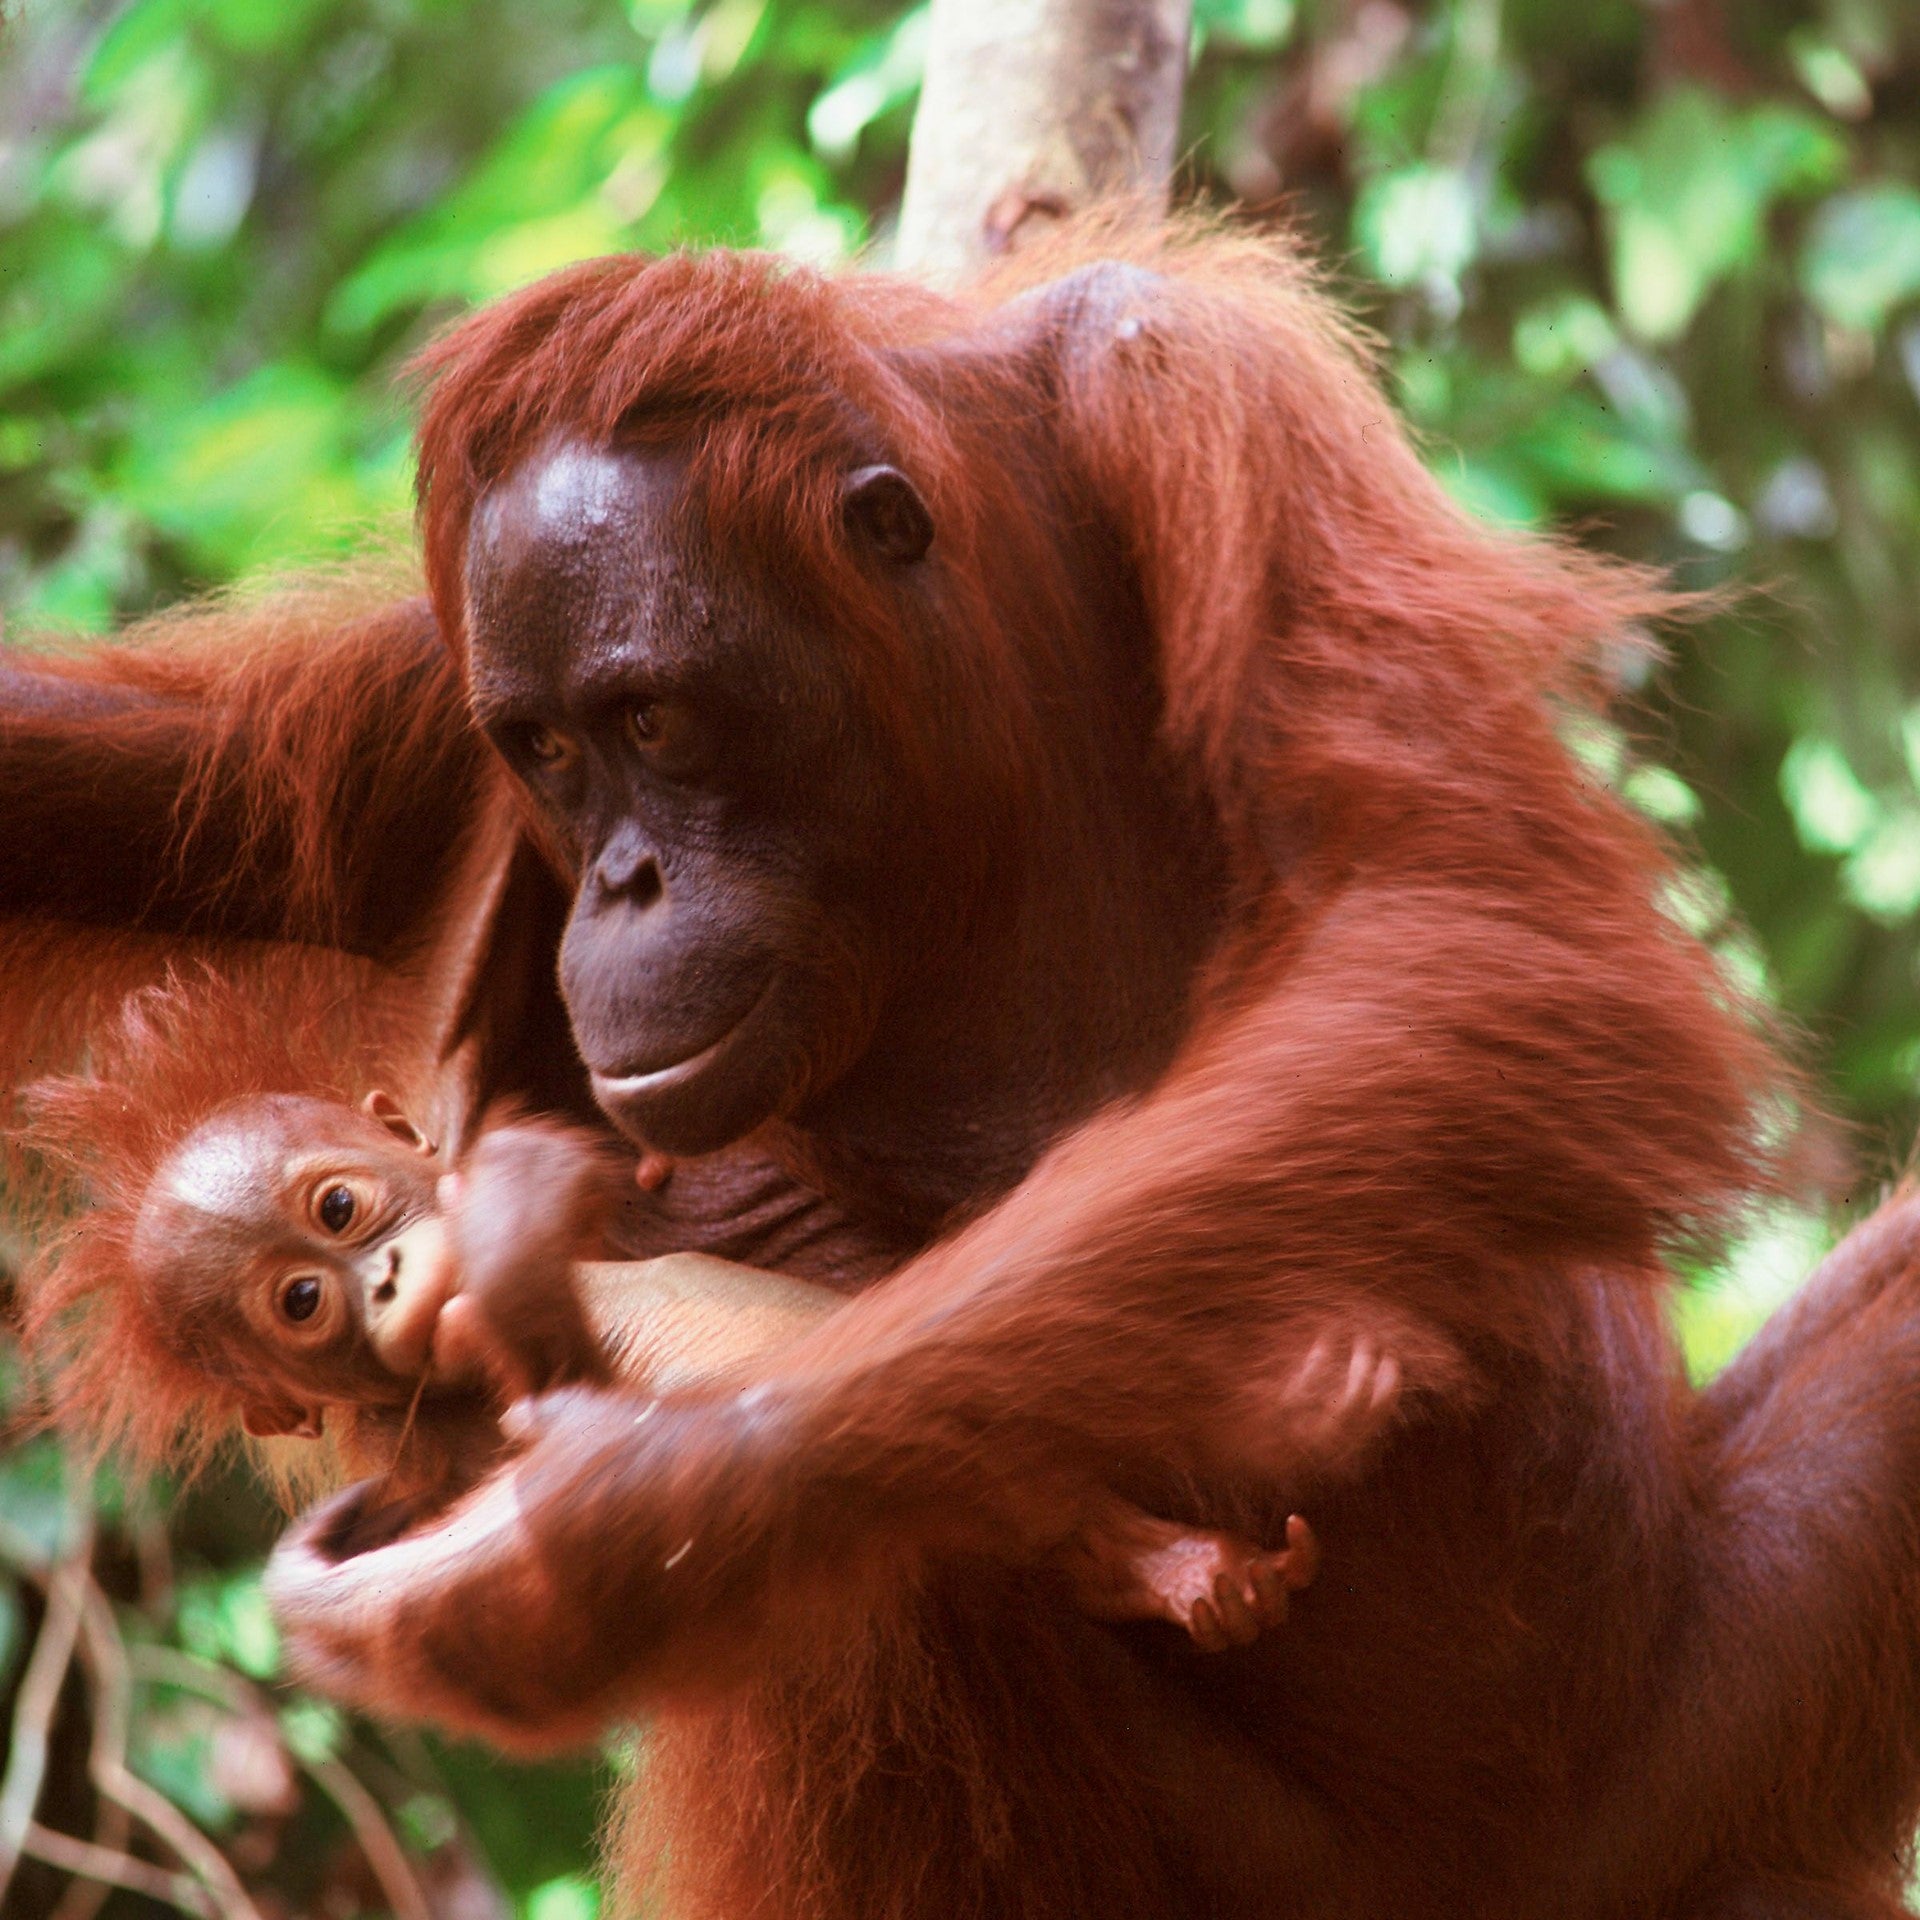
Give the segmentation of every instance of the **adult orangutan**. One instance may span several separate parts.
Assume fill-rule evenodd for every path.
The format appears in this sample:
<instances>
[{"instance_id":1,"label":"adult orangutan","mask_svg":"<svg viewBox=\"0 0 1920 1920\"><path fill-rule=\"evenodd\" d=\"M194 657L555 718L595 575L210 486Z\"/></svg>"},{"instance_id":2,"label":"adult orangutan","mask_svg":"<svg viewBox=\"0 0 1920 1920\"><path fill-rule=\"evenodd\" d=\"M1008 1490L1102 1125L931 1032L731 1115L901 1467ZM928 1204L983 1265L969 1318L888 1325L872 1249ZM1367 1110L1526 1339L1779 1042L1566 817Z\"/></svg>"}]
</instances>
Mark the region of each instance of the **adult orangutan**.
<instances>
[{"instance_id":1,"label":"adult orangutan","mask_svg":"<svg viewBox=\"0 0 1920 1920\"><path fill-rule=\"evenodd\" d=\"M1425 477L1349 339L1286 254L1247 241L1174 239L970 303L728 255L598 262L484 312L438 349L421 459L429 585L477 715L574 891L559 979L595 1098L631 1139L682 1154L760 1152L867 1241L848 1278L918 1251L741 1387L554 1395L520 1410L521 1454L438 1529L344 1558L327 1509L281 1550L274 1587L297 1654L340 1694L528 1747L578 1737L632 1708L658 1713L621 1844L627 1872L687 1915L1891 1915L1920 1782L1917 1208L1890 1211L1711 1397L1689 1399L1660 1310L1660 1252L1765 1189L1774 1062L1702 954L1658 910L1661 850L1563 751L1556 722L1593 692L1582 662L1665 602L1645 576L1474 526ZM256 871L291 862L352 940L383 897L308 808L324 777L269 791L282 723L239 722L217 673L169 682L132 763L89 746L122 672L103 654L53 693L23 675L0 764L28 849L0 849L0 879L27 903L220 931L258 892L193 893L194 848L244 818ZM1162 1626L1094 1626L1063 1606L1048 1559L1090 1506L1112 1499L1265 1539L1298 1507L1326 1555L1285 1625L1240 1652L1205 1655ZM117 816L183 784L200 797L166 884L117 890L58 869L59 822ZM372 765L370 703L350 693L306 733L332 769ZM1383 1354L1399 1384L1363 1432L1324 1413ZM408 790L399 758L369 777L431 848L447 827ZM559 1044L530 1018L508 1067L564 1087Z\"/></svg>"}]
</instances>

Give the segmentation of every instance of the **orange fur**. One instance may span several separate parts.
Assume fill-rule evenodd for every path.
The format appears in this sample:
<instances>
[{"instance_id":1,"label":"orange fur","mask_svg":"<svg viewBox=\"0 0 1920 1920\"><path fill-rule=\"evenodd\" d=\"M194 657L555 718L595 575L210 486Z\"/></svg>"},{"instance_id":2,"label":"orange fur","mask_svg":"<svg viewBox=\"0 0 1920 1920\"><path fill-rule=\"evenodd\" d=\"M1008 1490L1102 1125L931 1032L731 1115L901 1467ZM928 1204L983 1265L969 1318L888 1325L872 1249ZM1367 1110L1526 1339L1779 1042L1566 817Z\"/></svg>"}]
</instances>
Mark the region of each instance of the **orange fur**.
<instances>
[{"instance_id":1,"label":"orange fur","mask_svg":"<svg viewBox=\"0 0 1920 1920\"><path fill-rule=\"evenodd\" d=\"M519 1745L575 1737L626 1705L663 1703L666 1762L620 1842L629 1879L689 1914L1508 1913L1570 1884L1562 1825L1614 1788L1661 1832L1632 1873L1581 1888L1582 1913L1664 1912L1720 1858L1863 1880L1851 1817L1825 1810L1772 1851L1769 1767L1657 1809L1631 1799L1670 1634L1699 1629L1702 1673L1740 1700L1741 1610L1692 1612L1696 1560L1752 1552L1767 1522L1749 1505L1701 1517L1721 1462L1689 1448L1676 1358L1659 1316L1664 1254L1792 1178L1777 1126L1793 1087L1759 1016L1659 907L1670 851L1567 751L1564 723L1607 691L1597 663L1682 605L1648 572L1474 523L1424 470L1375 382L1368 351L1285 245L1213 231L1092 228L951 301L882 275L828 278L752 255L605 260L565 271L462 323L430 352L420 468L427 577L444 633L466 650L466 536L479 500L551 441L667 449L685 458L686 554L722 554L788 675L841 675L916 777L912 822L940 852L894 909L904 922L958 902L923 964L962 993L982 968L981 1018L1059 1008L1029 1099L1055 1137L1009 1192L983 1178L960 1201L961 1225L766 1368L746 1395L560 1407L514 1482L524 1535L467 1564L453 1537L322 1569L295 1540L278 1580L295 1641L335 1687ZM1223 1679L1049 1614L1034 1568L1090 1486L1210 1523L1270 1528L1291 1499L1328 1518L1328 1579ZM1406 1389L1373 1453L1333 1456L1283 1386L1330 1337L1393 1353ZM912 477L938 530L919 616L846 539L840 477L882 459ZM1140 820L1196 803L1220 851L1218 894L1190 875L1192 921L1219 928L1187 973L1159 960L1190 933L1128 898ZM1113 770L1088 687L1118 687L1150 679L1163 761ZM791 1161L858 1200L860 1168L802 1120L774 1129ZM1113 1086L1130 1012L1173 1027L1172 1059ZM1886 1666L1885 1761L1897 1773L1919 1700ZM902 1087L902 1156L948 1147ZM1033 1116L1011 1103L991 1116L1017 1142Z\"/></svg>"},{"instance_id":2,"label":"orange fur","mask_svg":"<svg viewBox=\"0 0 1920 1920\"><path fill-rule=\"evenodd\" d=\"M214 1367L182 1340L164 1302L152 1297L131 1257L132 1236L154 1173L190 1132L224 1107L267 1093L298 1093L354 1103L375 1086L404 1089L421 1075L422 1047L403 1003L370 965L316 952L297 967L285 961L268 979L187 974L130 995L115 1022L94 1031L87 1073L43 1079L26 1090L18 1139L28 1150L18 1172L42 1217L39 1249L23 1276L25 1338L50 1375L55 1418L95 1453L116 1450L140 1468L169 1464L193 1470L233 1435L250 1383L225 1359Z\"/></svg>"},{"instance_id":3,"label":"orange fur","mask_svg":"<svg viewBox=\"0 0 1920 1920\"><path fill-rule=\"evenodd\" d=\"M1892 1910L1920 1783L1920 1676L1908 1650L1920 1576L1913 1208L1824 1284L1829 1303L1704 1415L1689 1399L1660 1309L1663 1255L1791 1176L1776 1142L1793 1087L1759 1019L1658 906L1670 853L1566 752L1562 723L1605 690L1593 664L1676 604L1647 573L1474 524L1425 473L1374 382L1367 351L1284 245L1215 232L1090 228L955 301L878 275L828 279L750 255L606 261L567 271L465 322L432 351L422 450L424 556L440 627L463 658L466 530L479 495L554 434L684 450L702 539L785 617L778 669L847 679L916 778L912 824L940 854L893 907L984 1040L1042 1009L1036 1086L978 1116L1006 1154L923 1226L924 1249L746 1384L657 1402L562 1397L517 1465L501 1537L467 1560L457 1530L330 1563L296 1534L275 1576L294 1645L343 1694L529 1747L584 1735L635 1705L659 1709L662 1764L632 1798L624 1867L689 1916L1290 1915L1729 1915ZM1261 1538L1299 1501L1326 1542L1326 1573L1278 1633L1222 1663L1071 1617L1046 1564L1084 1499L1106 1492ZM875 458L901 465L932 506L940 617L913 631L843 540L839 477ZM1327 1452L1290 1388L1327 1338L1393 1353L1403 1390L1373 1449ZM358 920L319 787L288 787L289 732L263 729L266 806L295 809L293 866L342 925ZM1141 912L1131 885L1158 857L1152 813L1200 814L1220 871L1192 875L1187 921ZM968 1145L902 1073L888 1151L934 1163ZM855 1156L793 1121L774 1144L858 1212ZM293 685L339 750L370 704L281 661L261 685ZM1113 768L1091 689L1150 701L1154 751ZM421 723L396 787L438 765L439 723ZM1132 1025L1159 1022L1168 1048L1122 1078ZM425 671L423 701L451 727L452 677ZM253 848L232 897L280 867Z\"/></svg>"}]
</instances>

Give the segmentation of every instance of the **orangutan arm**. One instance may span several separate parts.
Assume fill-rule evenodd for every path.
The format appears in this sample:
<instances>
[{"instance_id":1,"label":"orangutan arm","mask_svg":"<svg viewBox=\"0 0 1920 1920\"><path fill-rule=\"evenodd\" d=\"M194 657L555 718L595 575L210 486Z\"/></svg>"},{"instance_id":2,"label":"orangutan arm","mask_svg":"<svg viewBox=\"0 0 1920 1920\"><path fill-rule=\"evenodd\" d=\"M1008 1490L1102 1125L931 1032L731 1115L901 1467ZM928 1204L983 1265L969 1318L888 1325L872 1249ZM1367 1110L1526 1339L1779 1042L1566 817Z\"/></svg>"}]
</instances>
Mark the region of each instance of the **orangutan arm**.
<instances>
[{"instance_id":1,"label":"orangutan arm","mask_svg":"<svg viewBox=\"0 0 1920 1920\"><path fill-rule=\"evenodd\" d=\"M60 656L0 649L0 916L225 939L311 939L379 956L410 936L471 815L464 799L479 761L457 682L422 602L386 606L188 616L133 641Z\"/></svg>"},{"instance_id":2,"label":"orangutan arm","mask_svg":"<svg viewBox=\"0 0 1920 1920\"><path fill-rule=\"evenodd\" d=\"M321 1514L282 1549L274 1586L298 1656L329 1685L522 1744L579 1736L641 1693L722 1683L767 1644L876 1605L932 1557L1047 1563L1106 1491L1254 1483L1271 1487L1278 1512L1361 1465L1390 1424L1482 1391L1470 1352L1541 1324L1542 1246L1590 1220L1597 1241L1612 1210L1578 1180L1632 1177L1625 1137L1559 1115L1554 1102L1622 1046L1620 1008L1569 1000L1550 953L1499 927L1474 944L1471 991L1450 980L1463 930L1426 919L1335 923L1278 990L1194 1042L1160 1089L1071 1137L995 1212L856 1300L744 1379L647 1400L620 1393L565 1393L534 1404L521 1425L529 1447L447 1530L340 1563ZM1334 1418L1357 1377L1377 1419ZM1527 1048L1550 1040L1553 1072L1526 1069Z\"/></svg>"}]
</instances>

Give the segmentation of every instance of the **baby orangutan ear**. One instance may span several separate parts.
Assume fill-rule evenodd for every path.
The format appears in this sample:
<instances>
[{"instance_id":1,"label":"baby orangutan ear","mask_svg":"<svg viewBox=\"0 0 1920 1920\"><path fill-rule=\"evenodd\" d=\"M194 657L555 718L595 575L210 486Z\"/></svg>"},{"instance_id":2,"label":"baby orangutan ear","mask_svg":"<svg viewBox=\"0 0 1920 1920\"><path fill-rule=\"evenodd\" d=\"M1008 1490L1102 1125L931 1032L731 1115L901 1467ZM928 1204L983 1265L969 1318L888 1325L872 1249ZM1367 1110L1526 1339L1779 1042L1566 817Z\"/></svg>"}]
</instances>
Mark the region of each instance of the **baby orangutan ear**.
<instances>
[{"instance_id":1,"label":"baby orangutan ear","mask_svg":"<svg viewBox=\"0 0 1920 1920\"><path fill-rule=\"evenodd\" d=\"M242 1429L250 1436L257 1438L289 1436L304 1439L319 1439L323 1431L323 1409L316 1407L297 1407L280 1402L246 1404L242 1413Z\"/></svg>"},{"instance_id":2,"label":"baby orangutan ear","mask_svg":"<svg viewBox=\"0 0 1920 1920\"><path fill-rule=\"evenodd\" d=\"M859 468L847 474L843 482L842 506L847 525L886 560L903 566L923 559L933 542L935 530L930 511L911 481L895 468L882 464Z\"/></svg>"},{"instance_id":3,"label":"baby orangutan ear","mask_svg":"<svg viewBox=\"0 0 1920 1920\"><path fill-rule=\"evenodd\" d=\"M385 1092L377 1089L368 1094L362 1103L363 1111L395 1137L425 1154L432 1155L436 1150L434 1144L423 1136L393 1097Z\"/></svg>"}]
</instances>

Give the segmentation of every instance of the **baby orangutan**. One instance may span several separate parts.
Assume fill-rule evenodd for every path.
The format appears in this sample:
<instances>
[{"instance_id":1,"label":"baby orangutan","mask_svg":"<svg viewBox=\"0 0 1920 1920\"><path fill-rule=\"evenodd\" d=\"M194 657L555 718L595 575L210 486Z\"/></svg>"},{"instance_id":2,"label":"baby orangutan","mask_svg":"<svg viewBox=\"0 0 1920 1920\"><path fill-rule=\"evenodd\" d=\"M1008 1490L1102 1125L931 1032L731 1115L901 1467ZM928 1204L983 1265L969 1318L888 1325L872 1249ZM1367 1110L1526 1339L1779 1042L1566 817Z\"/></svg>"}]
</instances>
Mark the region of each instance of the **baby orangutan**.
<instances>
[{"instance_id":1,"label":"baby orangutan","mask_svg":"<svg viewBox=\"0 0 1920 1920\"><path fill-rule=\"evenodd\" d=\"M264 1095L228 1105L198 1124L156 1170L138 1212L130 1249L137 1282L153 1296L180 1350L238 1394L244 1430L256 1436L319 1436L327 1407L409 1408L424 1390L463 1390L491 1381L508 1399L565 1383L604 1383L612 1376L573 1287L568 1263L591 1245L611 1195L608 1161L574 1130L525 1120L493 1124L481 1135L463 1174L444 1175L434 1150L386 1094L373 1093L361 1108L300 1094ZM515 1194L510 1240L491 1216L503 1184Z\"/></svg>"},{"instance_id":2,"label":"baby orangutan","mask_svg":"<svg viewBox=\"0 0 1920 1920\"><path fill-rule=\"evenodd\" d=\"M389 1461L337 1547L351 1553L405 1530L471 1481L498 1454L500 1406L563 1385L611 1385L623 1369L630 1384L660 1385L659 1340L633 1339L635 1321L685 1335L687 1292L655 1304L635 1296L651 1269L694 1264L729 1276L704 1313L732 1313L735 1331L716 1345L705 1327L697 1343L721 1369L798 1332L840 1303L831 1291L686 1255L655 1263L575 1265L592 1251L613 1195L614 1173L605 1147L575 1128L521 1118L491 1119L453 1172L390 1097L375 1092L358 1107L336 1099L274 1092L217 1105L158 1160L134 1210L123 1279L145 1302L144 1319L176 1365L206 1382L253 1436L320 1437L330 1408L348 1415L354 1457ZM1054 1561L1077 1604L1102 1619L1168 1619L1208 1650L1246 1644L1285 1617L1289 1594L1313 1580L1319 1551L1305 1520L1293 1515L1277 1551L1219 1532L1162 1521L1113 1495L1076 1515ZM610 1340L594 1330L582 1286L601 1298ZM1378 1370L1355 1376L1355 1392L1377 1393Z\"/></svg>"}]
</instances>

